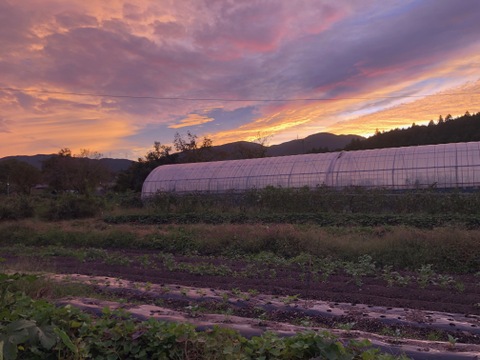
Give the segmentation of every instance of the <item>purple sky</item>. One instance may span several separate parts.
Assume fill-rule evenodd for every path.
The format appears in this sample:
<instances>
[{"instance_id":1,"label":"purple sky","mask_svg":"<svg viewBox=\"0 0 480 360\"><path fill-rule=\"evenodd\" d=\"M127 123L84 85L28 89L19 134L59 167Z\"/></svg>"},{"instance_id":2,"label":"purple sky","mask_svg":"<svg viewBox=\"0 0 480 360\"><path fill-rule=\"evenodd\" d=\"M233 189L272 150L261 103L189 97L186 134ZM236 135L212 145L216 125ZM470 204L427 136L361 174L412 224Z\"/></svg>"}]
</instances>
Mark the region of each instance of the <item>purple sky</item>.
<instances>
[{"instance_id":1,"label":"purple sky","mask_svg":"<svg viewBox=\"0 0 480 360\"><path fill-rule=\"evenodd\" d=\"M341 134L372 134L376 129L383 130L426 122L441 115L480 111L480 0L353 0L349 1L311 0L230 1L220 0L95 1L91 0L0 0L0 156L57 152L60 148L69 147L75 152L82 148L98 151L106 156L138 158L155 142L171 143L176 132L210 136L215 144L269 136L271 144L325 131ZM73 94L101 94L113 96L94 96Z\"/></svg>"}]
</instances>

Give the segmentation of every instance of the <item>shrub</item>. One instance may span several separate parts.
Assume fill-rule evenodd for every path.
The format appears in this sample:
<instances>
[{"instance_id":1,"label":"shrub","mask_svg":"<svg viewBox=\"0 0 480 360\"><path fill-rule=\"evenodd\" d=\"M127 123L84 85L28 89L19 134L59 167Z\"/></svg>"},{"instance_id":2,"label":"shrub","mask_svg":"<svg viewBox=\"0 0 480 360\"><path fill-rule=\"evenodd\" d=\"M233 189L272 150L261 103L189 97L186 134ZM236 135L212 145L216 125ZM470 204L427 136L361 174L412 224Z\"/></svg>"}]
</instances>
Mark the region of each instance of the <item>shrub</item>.
<instances>
[{"instance_id":1,"label":"shrub","mask_svg":"<svg viewBox=\"0 0 480 360\"><path fill-rule=\"evenodd\" d=\"M107 197L109 201L115 203L122 208L129 208L136 209L143 208L143 204L140 193L131 191L117 194L109 194Z\"/></svg>"},{"instance_id":2,"label":"shrub","mask_svg":"<svg viewBox=\"0 0 480 360\"><path fill-rule=\"evenodd\" d=\"M3 197L0 206L0 220L17 220L32 217L34 214L34 209L31 202L30 198L23 196L9 196L7 197Z\"/></svg>"},{"instance_id":3,"label":"shrub","mask_svg":"<svg viewBox=\"0 0 480 360\"><path fill-rule=\"evenodd\" d=\"M53 221L75 219L93 217L97 215L105 206L102 198L82 196L75 194L65 194L51 200L42 217L48 220Z\"/></svg>"}]
</instances>

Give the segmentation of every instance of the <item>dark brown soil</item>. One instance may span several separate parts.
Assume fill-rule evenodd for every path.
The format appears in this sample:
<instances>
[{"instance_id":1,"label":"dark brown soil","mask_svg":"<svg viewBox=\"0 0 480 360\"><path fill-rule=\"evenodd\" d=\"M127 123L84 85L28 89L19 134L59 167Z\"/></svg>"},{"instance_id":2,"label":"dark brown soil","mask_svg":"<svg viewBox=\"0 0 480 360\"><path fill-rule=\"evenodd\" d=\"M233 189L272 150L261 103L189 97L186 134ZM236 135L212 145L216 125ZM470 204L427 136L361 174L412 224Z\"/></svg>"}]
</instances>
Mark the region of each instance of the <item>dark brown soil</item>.
<instances>
[{"instance_id":1,"label":"dark brown soil","mask_svg":"<svg viewBox=\"0 0 480 360\"><path fill-rule=\"evenodd\" d=\"M174 256L176 263L195 265L209 263L217 266L224 265L230 269L230 274L214 275L202 274L202 270L191 271L179 269L168 270L163 263L153 252L137 251L110 252L130 261L126 265L116 264L103 259L87 261L81 261L73 257L22 257L16 254L1 254L6 260L7 266L20 263L33 265L35 269L62 273L74 273L99 276L107 276L135 281L148 282L155 284L172 284L228 290L236 288L243 291L254 289L259 293L275 295L297 295L304 299L314 299L337 302L428 310L466 314L480 315L480 278L470 275L454 276L455 281L463 283L464 290L453 286L445 287L431 284L422 289L414 280L406 286L388 286L387 282L380 277L371 275L363 277L361 286L357 286L350 275L340 273L331 275L326 282L313 278L296 266L282 267L257 263L253 266L255 270L250 277L239 275L246 267L246 262L242 260L223 259L188 256ZM141 261L140 257L148 254L150 263L147 265Z\"/></svg>"},{"instance_id":2,"label":"dark brown soil","mask_svg":"<svg viewBox=\"0 0 480 360\"><path fill-rule=\"evenodd\" d=\"M124 300L118 305L127 309L139 304L148 304L160 307L159 314L151 311L140 315L141 319L155 316L166 321L190 322L199 326L225 326L234 328L245 336L258 335L267 330L292 334L307 329L328 328L344 337L367 338L386 352L403 352L414 359L470 359L480 352L480 278L472 275L451 275L455 283L443 287L432 282L423 289L414 279L404 286L399 285L389 286L379 268L374 275L362 276L360 284L342 269L338 269L323 282L320 274L294 264L280 266L252 260L194 256L174 256L149 251L127 250L108 250L96 253L97 259L80 260L73 251L71 256L47 256L43 248L35 248L35 252L24 255L8 252L0 254L7 269L42 271L58 274L81 274L60 278L90 283L99 292ZM87 305L75 304L86 311L100 312L104 305L100 304L87 311L91 306L88 300ZM63 303L79 302L74 298L66 298ZM415 276L413 273L401 272L402 276ZM451 339L459 342L453 349Z\"/></svg>"}]
</instances>

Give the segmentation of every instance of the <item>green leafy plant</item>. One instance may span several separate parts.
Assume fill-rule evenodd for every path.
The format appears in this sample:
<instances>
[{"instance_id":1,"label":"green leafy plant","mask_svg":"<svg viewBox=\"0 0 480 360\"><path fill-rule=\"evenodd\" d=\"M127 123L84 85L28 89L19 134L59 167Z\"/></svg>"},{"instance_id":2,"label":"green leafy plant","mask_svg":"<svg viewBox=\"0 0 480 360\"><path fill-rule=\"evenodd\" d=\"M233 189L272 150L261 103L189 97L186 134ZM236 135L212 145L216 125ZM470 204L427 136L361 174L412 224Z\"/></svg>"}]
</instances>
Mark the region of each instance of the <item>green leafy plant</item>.
<instances>
[{"instance_id":1,"label":"green leafy plant","mask_svg":"<svg viewBox=\"0 0 480 360\"><path fill-rule=\"evenodd\" d=\"M298 301L300 295L298 294L294 295L289 295L281 299L281 300L285 305L289 305L293 303Z\"/></svg>"},{"instance_id":2,"label":"green leafy plant","mask_svg":"<svg viewBox=\"0 0 480 360\"><path fill-rule=\"evenodd\" d=\"M240 297L242 293L240 289L238 288L232 288L231 291L232 294L237 297Z\"/></svg>"},{"instance_id":3,"label":"green leafy plant","mask_svg":"<svg viewBox=\"0 0 480 360\"><path fill-rule=\"evenodd\" d=\"M334 325L339 329L349 331L353 329L356 324L355 322L348 322L344 323L338 323Z\"/></svg>"},{"instance_id":4,"label":"green leafy plant","mask_svg":"<svg viewBox=\"0 0 480 360\"><path fill-rule=\"evenodd\" d=\"M441 288L445 289L455 284L456 283L452 276L448 275L444 275L438 274L436 280L436 281Z\"/></svg>"},{"instance_id":5,"label":"green leafy plant","mask_svg":"<svg viewBox=\"0 0 480 360\"><path fill-rule=\"evenodd\" d=\"M456 343L457 345L458 338L455 337L450 334L448 334L448 338L449 348L451 349L455 348Z\"/></svg>"},{"instance_id":6,"label":"green leafy plant","mask_svg":"<svg viewBox=\"0 0 480 360\"><path fill-rule=\"evenodd\" d=\"M3 350L3 355L5 359L16 359L18 354L19 345L26 342L30 343L32 347L42 347L46 350L50 350L57 342L57 337L52 326L46 325L40 326L33 320L20 319L12 322L1 329L0 342L0 350Z\"/></svg>"},{"instance_id":7,"label":"green leafy plant","mask_svg":"<svg viewBox=\"0 0 480 360\"><path fill-rule=\"evenodd\" d=\"M434 279L436 274L432 268L433 264L425 264L427 265L422 265L417 271L418 275L416 279L418 284L422 288L426 288Z\"/></svg>"},{"instance_id":8,"label":"green leafy plant","mask_svg":"<svg viewBox=\"0 0 480 360\"><path fill-rule=\"evenodd\" d=\"M395 357L382 354L367 341L357 341L341 342L329 332L303 332L291 337L281 338L269 332L260 337L245 338L232 330L217 328L203 332L197 332L192 325L160 322L154 319L143 321L136 320L123 311L105 308L99 316L92 317L71 306L59 307L44 301L35 301L21 292L15 291L18 282L26 280L24 275L0 275L0 357L9 360L18 358L33 359L48 359L52 358L73 359L143 359L190 358L199 360L208 359L241 359L248 358L293 359L330 358L341 359L395 359ZM190 316L199 316L203 310L195 303L185 309ZM224 318L228 321L231 312L227 311Z\"/></svg>"},{"instance_id":9,"label":"green leafy plant","mask_svg":"<svg viewBox=\"0 0 480 360\"><path fill-rule=\"evenodd\" d=\"M129 257L119 254L109 254L104 260L105 263L109 265L119 265L128 266L131 262L132 261Z\"/></svg>"},{"instance_id":10,"label":"green leafy plant","mask_svg":"<svg viewBox=\"0 0 480 360\"><path fill-rule=\"evenodd\" d=\"M455 282L454 286L457 291L463 293L465 290L465 286L463 282L456 281L458 282Z\"/></svg>"},{"instance_id":11,"label":"green leafy plant","mask_svg":"<svg viewBox=\"0 0 480 360\"><path fill-rule=\"evenodd\" d=\"M320 276L322 282L327 282L329 277L334 273L338 266L337 262L328 257L321 260L318 265L319 269L321 275Z\"/></svg>"},{"instance_id":12,"label":"green leafy plant","mask_svg":"<svg viewBox=\"0 0 480 360\"><path fill-rule=\"evenodd\" d=\"M375 272L375 264L372 260L372 257L369 255L363 255L359 257L357 262L346 262L343 264L345 272L353 277L353 280L357 286L361 287L363 283L362 277L366 276Z\"/></svg>"}]
</instances>

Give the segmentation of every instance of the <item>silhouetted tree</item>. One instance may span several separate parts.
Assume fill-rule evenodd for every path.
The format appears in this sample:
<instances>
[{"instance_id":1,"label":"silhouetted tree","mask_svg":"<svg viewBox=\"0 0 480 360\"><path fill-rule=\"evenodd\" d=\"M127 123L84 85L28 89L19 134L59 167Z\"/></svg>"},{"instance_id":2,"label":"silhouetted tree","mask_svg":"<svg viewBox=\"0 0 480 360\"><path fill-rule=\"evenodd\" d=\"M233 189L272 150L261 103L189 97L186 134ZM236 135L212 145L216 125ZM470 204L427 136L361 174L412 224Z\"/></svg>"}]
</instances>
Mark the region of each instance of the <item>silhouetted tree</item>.
<instances>
[{"instance_id":1,"label":"silhouetted tree","mask_svg":"<svg viewBox=\"0 0 480 360\"><path fill-rule=\"evenodd\" d=\"M197 162L202 162L211 161L213 157L212 149L213 143L211 139L207 137L203 137L200 143L197 135L193 134L188 131L185 138L177 132L174 138L174 145L175 149L181 153L179 157L180 162L188 163Z\"/></svg>"},{"instance_id":2,"label":"silhouetted tree","mask_svg":"<svg viewBox=\"0 0 480 360\"><path fill-rule=\"evenodd\" d=\"M17 193L30 194L32 187L39 183L41 178L39 170L33 166L25 162L14 159L8 159L0 162L0 192L10 193L17 192Z\"/></svg>"},{"instance_id":3,"label":"silhouetted tree","mask_svg":"<svg viewBox=\"0 0 480 360\"><path fill-rule=\"evenodd\" d=\"M394 147L435 144L475 141L480 141L480 113L472 115L470 113L455 119L450 114L446 116L445 120L440 116L437 125L431 120L427 126L420 126L413 124L410 128L404 129L394 129L383 133L376 132L376 134L364 140L353 140L350 144L345 147L345 150L353 150Z\"/></svg>"},{"instance_id":4,"label":"silhouetted tree","mask_svg":"<svg viewBox=\"0 0 480 360\"><path fill-rule=\"evenodd\" d=\"M57 155L50 158L43 162L42 167L42 172L45 180L51 188L60 191L68 191L66 190L76 191L83 194L87 194L95 190L96 187L110 180L110 174L107 168L99 161L101 154L87 149L81 149L79 154L73 156L70 148L64 148L59 151Z\"/></svg>"},{"instance_id":5,"label":"silhouetted tree","mask_svg":"<svg viewBox=\"0 0 480 360\"><path fill-rule=\"evenodd\" d=\"M117 177L115 188L116 191L123 191L132 190L137 192L141 191L144 181L152 170L159 166L176 163L178 158L178 154L172 154L169 152L173 149L169 146L164 145L157 141L154 141L153 149L148 151L143 158L138 158L138 162L134 162L128 169L119 173Z\"/></svg>"}]
</instances>

